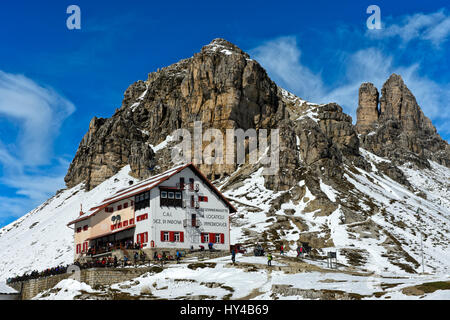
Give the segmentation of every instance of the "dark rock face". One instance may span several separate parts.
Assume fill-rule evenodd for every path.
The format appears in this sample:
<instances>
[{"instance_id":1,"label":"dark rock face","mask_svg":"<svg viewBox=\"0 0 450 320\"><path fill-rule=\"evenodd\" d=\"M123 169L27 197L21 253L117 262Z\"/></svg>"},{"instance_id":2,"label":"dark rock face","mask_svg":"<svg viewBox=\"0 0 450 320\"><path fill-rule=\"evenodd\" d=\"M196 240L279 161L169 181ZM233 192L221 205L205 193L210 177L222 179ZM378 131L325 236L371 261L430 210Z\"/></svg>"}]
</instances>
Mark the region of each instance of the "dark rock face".
<instances>
[{"instance_id":1,"label":"dark rock face","mask_svg":"<svg viewBox=\"0 0 450 320\"><path fill-rule=\"evenodd\" d=\"M84 137L81 142L75 157L69 168L65 181L68 187L72 187L82 182L86 182L86 189L91 189L119 171L125 164L131 164L132 171L136 177L142 178L146 176L150 173L149 169L154 161L154 152L146 142L146 137L143 133L139 131L133 123L122 118L98 119L94 117L89 126L89 130Z\"/></svg>"},{"instance_id":2,"label":"dark rock face","mask_svg":"<svg viewBox=\"0 0 450 320\"><path fill-rule=\"evenodd\" d=\"M125 92L122 107L109 119L93 120L87 133L81 144L65 178L67 186L71 187L83 181L87 181L87 188L91 189L115 173L125 165L130 164L133 176L142 177L151 173L146 167L154 167L148 164L153 158L153 152L148 144L156 145L164 140L178 128L192 129L194 121L202 121L204 129L212 127L224 131L231 128L241 128L245 130L249 128L274 128L281 119L286 117L283 104L279 101L278 88L270 79L263 68L240 49L223 39L216 39L192 57L150 74L147 81L139 81L131 85ZM214 176L235 172L235 165L224 165L216 166L200 165L200 169L206 174ZM157 167L164 169L173 165L165 161L156 161Z\"/></svg>"},{"instance_id":3,"label":"dark rock face","mask_svg":"<svg viewBox=\"0 0 450 320\"><path fill-rule=\"evenodd\" d=\"M372 84L363 84L360 89L359 96L358 118L356 127L359 133L362 147L380 156L389 158L397 164L412 162L420 168L429 167L428 159L435 161L450 168L450 148L447 142L440 137L430 120L423 113L416 100L399 75L393 74L385 83L381 91L380 105L378 117L373 109L377 104L377 93Z\"/></svg>"},{"instance_id":4,"label":"dark rock face","mask_svg":"<svg viewBox=\"0 0 450 320\"><path fill-rule=\"evenodd\" d=\"M302 177L322 178L332 184L342 181L343 164L371 169L359 152L360 145L378 155L399 160L411 160L423 166L428 166L427 157L449 166L448 145L437 134L429 119L424 116L413 97L399 76L394 75L385 83L380 99L377 90L371 83L361 85L357 125L353 127L351 117L342 112L342 108L334 103L319 105L309 104L285 92L274 83L260 65L239 48L223 39L215 39L192 57L149 74L147 81L137 81L125 91L122 105L110 119L92 119L88 131L82 140L65 178L66 186L72 187L82 182L86 182L86 188L90 190L117 172L126 165L130 165L132 175L142 179L172 166L169 148L158 148L155 155L153 147L163 142L177 129L188 129L192 135L194 121L202 121L203 129L212 128L219 129L225 137L225 129L280 129L280 170L278 174L265 177L266 187L275 190L287 190L295 186ZM233 174L236 169L236 164L202 165L198 167L211 179ZM396 168L388 167L383 171L400 181L404 180ZM210 144L203 142L203 148Z\"/></svg>"},{"instance_id":5,"label":"dark rock face","mask_svg":"<svg viewBox=\"0 0 450 320\"><path fill-rule=\"evenodd\" d=\"M379 114L378 103L379 105L379 95L378 91L372 83L364 83L360 86L359 93L359 98L357 112L357 120L358 118L357 126L356 124L358 132L366 134L374 130L378 122Z\"/></svg>"}]
</instances>

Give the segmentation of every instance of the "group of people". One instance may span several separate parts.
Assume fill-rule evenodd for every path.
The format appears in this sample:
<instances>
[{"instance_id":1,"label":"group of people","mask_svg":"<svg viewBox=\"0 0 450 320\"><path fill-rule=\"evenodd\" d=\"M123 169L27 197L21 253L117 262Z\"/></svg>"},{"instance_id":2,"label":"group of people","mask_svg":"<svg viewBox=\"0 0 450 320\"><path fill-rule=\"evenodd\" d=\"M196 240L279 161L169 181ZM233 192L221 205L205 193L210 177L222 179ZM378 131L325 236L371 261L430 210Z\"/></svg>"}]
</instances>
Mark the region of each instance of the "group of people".
<instances>
[{"instance_id":1,"label":"group of people","mask_svg":"<svg viewBox=\"0 0 450 320\"><path fill-rule=\"evenodd\" d=\"M303 258L305 252L309 251L308 250L302 246L298 246L296 250L297 256L297 258ZM267 262L268 266L272 266L273 257L271 252L267 252ZM233 264L235 264L236 260L236 249L233 248L231 251L231 259ZM264 252L261 245L257 243L256 247L259 250L255 250L255 256L259 254L256 253L260 251ZM282 243L280 246L280 255L284 255L285 251L284 245Z\"/></svg>"},{"instance_id":2,"label":"group of people","mask_svg":"<svg viewBox=\"0 0 450 320\"><path fill-rule=\"evenodd\" d=\"M141 249L141 245L138 243L133 243L133 240L129 240L122 243L115 243L109 242L99 243L94 246L89 248L86 255L90 256L101 253L109 252L113 250L118 248L137 250Z\"/></svg>"},{"instance_id":3,"label":"group of people","mask_svg":"<svg viewBox=\"0 0 450 320\"><path fill-rule=\"evenodd\" d=\"M36 279L42 277L57 275L66 273L69 266L70 265L61 265L56 267L50 268L48 268L40 272L36 270L32 271L28 273L24 273L23 275L7 279L7 283L12 283L29 280L32 279Z\"/></svg>"}]
</instances>

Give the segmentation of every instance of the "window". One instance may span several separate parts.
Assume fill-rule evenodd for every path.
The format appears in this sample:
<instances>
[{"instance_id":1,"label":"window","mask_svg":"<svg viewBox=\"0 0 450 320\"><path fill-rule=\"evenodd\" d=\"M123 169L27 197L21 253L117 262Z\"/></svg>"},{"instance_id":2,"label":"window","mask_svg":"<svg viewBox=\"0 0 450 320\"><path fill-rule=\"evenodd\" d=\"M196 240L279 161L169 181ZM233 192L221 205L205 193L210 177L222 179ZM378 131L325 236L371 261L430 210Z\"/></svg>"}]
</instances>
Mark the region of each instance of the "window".
<instances>
[{"instance_id":1,"label":"window","mask_svg":"<svg viewBox=\"0 0 450 320\"><path fill-rule=\"evenodd\" d=\"M121 210L122 209L122 205L119 205L117 208L117 210Z\"/></svg>"},{"instance_id":2,"label":"window","mask_svg":"<svg viewBox=\"0 0 450 320\"><path fill-rule=\"evenodd\" d=\"M128 208L128 202L127 202L125 204L124 202L123 208L125 208L123 209Z\"/></svg>"},{"instance_id":3,"label":"window","mask_svg":"<svg viewBox=\"0 0 450 320\"><path fill-rule=\"evenodd\" d=\"M184 190L185 182L185 181L184 177L180 177L180 189L183 190Z\"/></svg>"},{"instance_id":4,"label":"window","mask_svg":"<svg viewBox=\"0 0 450 320\"><path fill-rule=\"evenodd\" d=\"M76 247L76 254L82 253L81 252L81 244L77 244Z\"/></svg>"},{"instance_id":5,"label":"window","mask_svg":"<svg viewBox=\"0 0 450 320\"><path fill-rule=\"evenodd\" d=\"M221 234L215 234L215 243L221 243Z\"/></svg>"},{"instance_id":6,"label":"window","mask_svg":"<svg viewBox=\"0 0 450 320\"><path fill-rule=\"evenodd\" d=\"M164 242L184 242L184 232L179 232L165 231L161 231L161 241Z\"/></svg>"},{"instance_id":7,"label":"window","mask_svg":"<svg viewBox=\"0 0 450 320\"><path fill-rule=\"evenodd\" d=\"M80 228L79 226L76 231L78 233L80 233L82 230L81 226Z\"/></svg>"},{"instance_id":8,"label":"window","mask_svg":"<svg viewBox=\"0 0 450 320\"><path fill-rule=\"evenodd\" d=\"M84 242L83 244L83 248L82 252L87 252L88 250L88 242Z\"/></svg>"},{"instance_id":9,"label":"window","mask_svg":"<svg viewBox=\"0 0 450 320\"><path fill-rule=\"evenodd\" d=\"M122 226L122 222L119 222L117 226L117 228L121 228Z\"/></svg>"},{"instance_id":10,"label":"window","mask_svg":"<svg viewBox=\"0 0 450 320\"><path fill-rule=\"evenodd\" d=\"M106 207L105 210L105 212L110 212L110 213L114 212L114 211L113 207Z\"/></svg>"},{"instance_id":11,"label":"window","mask_svg":"<svg viewBox=\"0 0 450 320\"><path fill-rule=\"evenodd\" d=\"M145 214L137 216L137 219L136 217L137 222L148 219L148 213L145 213Z\"/></svg>"},{"instance_id":12,"label":"window","mask_svg":"<svg viewBox=\"0 0 450 320\"><path fill-rule=\"evenodd\" d=\"M147 243L148 241L148 232L144 232L144 233L137 234L137 243L144 244L142 243Z\"/></svg>"},{"instance_id":13,"label":"window","mask_svg":"<svg viewBox=\"0 0 450 320\"><path fill-rule=\"evenodd\" d=\"M123 226L125 227L128 226L128 221L127 220L123 222Z\"/></svg>"},{"instance_id":14,"label":"window","mask_svg":"<svg viewBox=\"0 0 450 320\"><path fill-rule=\"evenodd\" d=\"M201 238L201 242L204 243L209 243L209 234L207 233L202 233Z\"/></svg>"},{"instance_id":15,"label":"window","mask_svg":"<svg viewBox=\"0 0 450 320\"><path fill-rule=\"evenodd\" d=\"M208 197L206 196L199 196L198 199L199 202L208 202Z\"/></svg>"},{"instance_id":16,"label":"window","mask_svg":"<svg viewBox=\"0 0 450 320\"><path fill-rule=\"evenodd\" d=\"M162 189L161 191L160 189L160 206L181 207L182 207L183 203L182 197L183 199L182 192L180 191L171 191Z\"/></svg>"},{"instance_id":17,"label":"window","mask_svg":"<svg viewBox=\"0 0 450 320\"><path fill-rule=\"evenodd\" d=\"M161 241L164 242L168 242L169 240L169 232L163 231L161 231Z\"/></svg>"},{"instance_id":18,"label":"window","mask_svg":"<svg viewBox=\"0 0 450 320\"><path fill-rule=\"evenodd\" d=\"M133 218L129 220L130 225L133 225L134 223L134 218Z\"/></svg>"},{"instance_id":19,"label":"window","mask_svg":"<svg viewBox=\"0 0 450 320\"><path fill-rule=\"evenodd\" d=\"M146 208L150 206L150 191L147 191L145 192L135 196L135 210L138 210Z\"/></svg>"},{"instance_id":20,"label":"window","mask_svg":"<svg viewBox=\"0 0 450 320\"><path fill-rule=\"evenodd\" d=\"M88 229L88 225L86 225L83 227L83 231L87 231Z\"/></svg>"}]
</instances>

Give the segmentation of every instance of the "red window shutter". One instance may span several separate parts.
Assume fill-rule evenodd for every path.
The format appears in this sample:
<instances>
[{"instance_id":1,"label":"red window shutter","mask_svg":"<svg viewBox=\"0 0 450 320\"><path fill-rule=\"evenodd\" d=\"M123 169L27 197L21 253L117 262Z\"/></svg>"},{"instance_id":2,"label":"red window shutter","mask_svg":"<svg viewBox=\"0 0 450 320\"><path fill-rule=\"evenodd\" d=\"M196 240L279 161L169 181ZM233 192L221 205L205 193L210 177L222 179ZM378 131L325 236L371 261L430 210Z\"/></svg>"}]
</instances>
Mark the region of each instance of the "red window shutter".
<instances>
[{"instance_id":1,"label":"red window shutter","mask_svg":"<svg viewBox=\"0 0 450 320\"><path fill-rule=\"evenodd\" d=\"M161 231L161 241L164 242L164 231Z\"/></svg>"},{"instance_id":2,"label":"red window shutter","mask_svg":"<svg viewBox=\"0 0 450 320\"><path fill-rule=\"evenodd\" d=\"M214 243L215 243L215 234L214 233L210 233L209 236L209 242Z\"/></svg>"},{"instance_id":3,"label":"red window shutter","mask_svg":"<svg viewBox=\"0 0 450 320\"><path fill-rule=\"evenodd\" d=\"M222 243L223 245L224 241L224 234L220 234L220 243Z\"/></svg>"},{"instance_id":4,"label":"red window shutter","mask_svg":"<svg viewBox=\"0 0 450 320\"><path fill-rule=\"evenodd\" d=\"M202 233L201 236L201 242L204 243L206 242L206 238L205 240L206 237L206 234L204 233Z\"/></svg>"},{"instance_id":5,"label":"red window shutter","mask_svg":"<svg viewBox=\"0 0 450 320\"><path fill-rule=\"evenodd\" d=\"M174 237L175 239L174 234L174 232L170 232L169 234L169 238L170 242L174 242L175 241Z\"/></svg>"},{"instance_id":6,"label":"red window shutter","mask_svg":"<svg viewBox=\"0 0 450 320\"><path fill-rule=\"evenodd\" d=\"M131 225L134 224L134 219L130 219L130 223Z\"/></svg>"},{"instance_id":7,"label":"red window shutter","mask_svg":"<svg viewBox=\"0 0 450 320\"><path fill-rule=\"evenodd\" d=\"M111 231L114 230L114 225L111 225Z\"/></svg>"},{"instance_id":8,"label":"red window shutter","mask_svg":"<svg viewBox=\"0 0 450 320\"><path fill-rule=\"evenodd\" d=\"M184 242L184 232L180 232L180 242Z\"/></svg>"},{"instance_id":9,"label":"red window shutter","mask_svg":"<svg viewBox=\"0 0 450 320\"><path fill-rule=\"evenodd\" d=\"M144 242L147 243L148 241L148 232L145 232L144 237Z\"/></svg>"},{"instance_id":10,"label":"red window shutter","mask_svg":"<svg viewBox=\"0 0 450 320\"><path fill-rule=\"evenodd\" d=\"M204 202L208 202L208 197L206 196L203 197Z\"/></svg>"}]
</instances>

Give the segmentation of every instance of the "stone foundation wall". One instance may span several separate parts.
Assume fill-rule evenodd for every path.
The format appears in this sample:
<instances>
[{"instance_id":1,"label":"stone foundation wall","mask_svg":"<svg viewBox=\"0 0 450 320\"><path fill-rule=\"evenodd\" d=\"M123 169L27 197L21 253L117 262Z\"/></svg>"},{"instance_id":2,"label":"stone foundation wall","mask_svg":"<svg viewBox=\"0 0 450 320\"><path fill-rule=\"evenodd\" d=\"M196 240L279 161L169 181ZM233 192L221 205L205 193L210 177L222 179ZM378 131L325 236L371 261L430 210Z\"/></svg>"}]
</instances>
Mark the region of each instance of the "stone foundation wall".
<instances>
[{"instance_id":1,"label":"stone foundation wall","mask_svg":"<svg viewBox=\"0 0 450 320\"><path fill-rule=\"evenodd\" d=\"M133 279L151 270L148 268L116 268L112 269L106 268L95 268L93 269L80 270L80 281L85 283L94 288L101 285L110 285ZM31 299L40 293L44 291L52 288L62 280L66 279L72 276L73 274L68 273L64 274L18 282L10 285L21 293L21 300L27 300Z\"/></svg>"}]
</instances>

